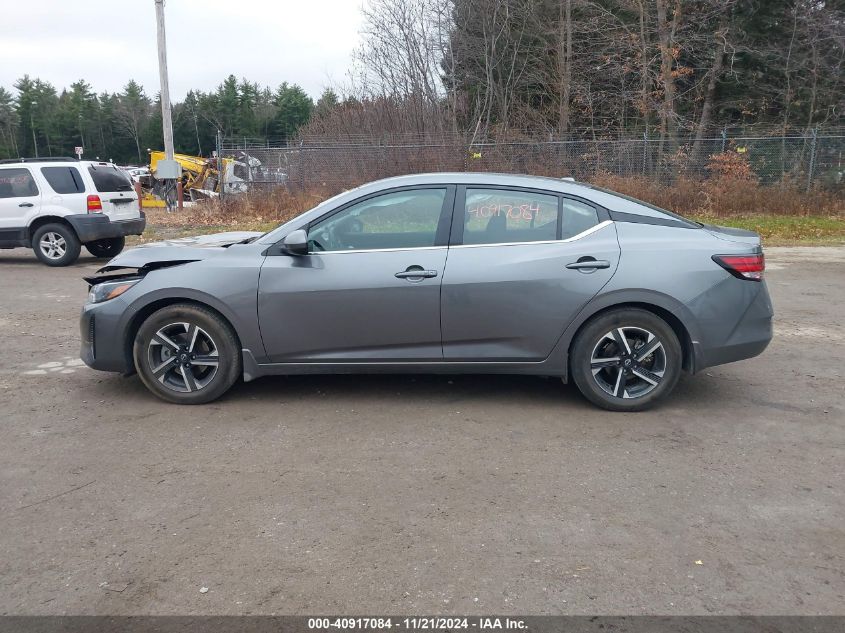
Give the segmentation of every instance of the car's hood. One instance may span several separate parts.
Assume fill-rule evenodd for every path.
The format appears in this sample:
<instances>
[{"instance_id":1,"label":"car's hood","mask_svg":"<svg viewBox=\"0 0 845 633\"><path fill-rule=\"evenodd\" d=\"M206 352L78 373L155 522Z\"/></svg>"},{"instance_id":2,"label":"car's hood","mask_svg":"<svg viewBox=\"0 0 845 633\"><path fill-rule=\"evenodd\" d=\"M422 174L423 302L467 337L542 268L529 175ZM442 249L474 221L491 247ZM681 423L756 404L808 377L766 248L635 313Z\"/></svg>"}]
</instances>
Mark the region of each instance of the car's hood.
<instances>
[{"instance_id":1,"label":"car's hood","mask_svg":"<svg viewBox=\"0 0 845 633\"><path fill-rule=\"evenodd\" d=\"M225 247L245 240L251 238L260 236L263 233L248 231L234 231L189 237L177 238L148 243L139 245L137 248L186 247L202 248Z\"/></svg>"},{"instance_id":2,"label":"car's hood","mask_svg":"<svg viewBox=\"0 0 845 633\"><path fill-rule=\"evenodd\" d=\"M226 247L263 234L259 232L244 232L230 232L173 239L143 244L123 252L111 260L101 271L123 268L132 268L155 267L162 265L203 260L224 252Z\"/></svg>"}]
</instances>

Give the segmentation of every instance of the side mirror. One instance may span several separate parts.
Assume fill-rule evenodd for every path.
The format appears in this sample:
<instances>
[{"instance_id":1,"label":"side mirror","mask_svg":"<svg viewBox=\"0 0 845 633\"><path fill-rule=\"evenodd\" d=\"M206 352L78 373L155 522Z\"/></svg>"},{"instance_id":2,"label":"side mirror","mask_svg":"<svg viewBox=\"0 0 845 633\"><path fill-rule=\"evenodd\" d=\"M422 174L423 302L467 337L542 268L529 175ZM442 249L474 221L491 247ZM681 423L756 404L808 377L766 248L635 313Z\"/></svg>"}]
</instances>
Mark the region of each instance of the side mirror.
<instances>
[{"instance_id":1,"label":"side mirror","mask_svg":"<svg viewBox=\"0 0 845 633\"><path fill-rule=\"evenodd\" d=\"M307 232L301 228L300 230L296 230L286 236L283 241L283 250L289 254L299 256L308 254L308 239Z\"/></svg>"}]
</instances>

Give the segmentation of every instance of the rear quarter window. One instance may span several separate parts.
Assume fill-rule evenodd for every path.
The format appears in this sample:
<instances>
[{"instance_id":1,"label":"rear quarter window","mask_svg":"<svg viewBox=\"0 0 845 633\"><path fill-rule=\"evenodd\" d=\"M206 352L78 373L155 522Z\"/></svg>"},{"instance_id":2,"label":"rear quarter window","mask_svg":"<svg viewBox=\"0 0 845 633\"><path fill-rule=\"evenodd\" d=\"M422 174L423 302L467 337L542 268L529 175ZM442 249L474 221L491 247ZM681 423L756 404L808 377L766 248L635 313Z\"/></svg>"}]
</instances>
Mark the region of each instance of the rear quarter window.
<instances>
[{"instance_id":1,"label":"rear quarter window","mask_svg":"<svg viewBox=\"0 0 845 633\"><path fill-rule=\"evenodd\" d=\"M40 171L52 189L59 194L66 194L81 193L85 191L85 186L82 180L81 175L76 167L43 167Z\"/></svg>"},{"instance_id":2,"label":"rear quarter window","mask_svg":"<svg viewBox=\"0 0 845 633\"><path fill-rule=\"evenodd\" d=\"M88 171L98 192L110 192L131 191L133 187L131 182L127 175L121 170L114 166L108 165L92 165L88 167Z\"/></svg>"},{"instance_id":3,"label":"rear quarter window","mask_svg":"<svg viewBox=\"0 0 845 633\"><path fill-rule=\"evenodd\" d=\"M561 239L567 239L573 237L591 228L599 223L598 213L594 207L585 203L567 198L563 198L562 203L562 222Z\"/></svg>"}]
</instances>

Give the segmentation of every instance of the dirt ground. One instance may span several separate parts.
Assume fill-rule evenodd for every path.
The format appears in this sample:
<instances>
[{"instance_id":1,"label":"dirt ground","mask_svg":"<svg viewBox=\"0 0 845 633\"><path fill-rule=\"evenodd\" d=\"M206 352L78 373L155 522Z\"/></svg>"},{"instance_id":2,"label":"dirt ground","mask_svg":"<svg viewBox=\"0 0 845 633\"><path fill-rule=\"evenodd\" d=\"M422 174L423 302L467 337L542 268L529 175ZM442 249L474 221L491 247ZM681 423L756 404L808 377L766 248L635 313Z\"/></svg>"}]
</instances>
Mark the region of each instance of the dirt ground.
<instances>
[{"instance_id":1,"label":"dirt ground","mask_svg":"<svg viewBox=\"0 0 845 633\"><path fill-rule=\"evenodd\" d=\"M158 402L135 379L99 373L80 365L76 316L87 291L81 276L99 265L90 257L67 269L48 269L26 250L0 251L0 509L0 614L424 614L713 614L841 614L845 612L844 365L845 248L768 249L768 277L777 313L776 338L763 356L683 379L670 401L654 412L624 415L600 412L559 381L526 377L372 376L265 378L236 388L224 400L202 407L179 407Z\"/></svg>"}]
</instances>

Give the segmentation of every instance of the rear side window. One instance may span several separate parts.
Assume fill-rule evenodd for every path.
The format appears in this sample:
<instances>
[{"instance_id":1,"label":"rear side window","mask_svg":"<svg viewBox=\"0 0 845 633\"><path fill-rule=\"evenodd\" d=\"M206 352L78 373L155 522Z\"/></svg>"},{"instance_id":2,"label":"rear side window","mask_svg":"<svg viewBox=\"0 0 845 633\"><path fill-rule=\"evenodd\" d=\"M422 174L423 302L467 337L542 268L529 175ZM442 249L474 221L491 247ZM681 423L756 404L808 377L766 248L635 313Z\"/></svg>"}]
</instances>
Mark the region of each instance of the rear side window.
<instances>
[{"instance_id":1,"label":"rear side window","mask_svg":"<svg viewBox=\"0 0 845 633\"><path fill-rule=\"evenodd\" d=\"M33 197L39 194L36 184L29 170L25 168L12 168L0 170L0 199L4 198L25 197Z\"/></svg>"},{"instance_id":2,"label":"rear side window","mask_svg":"<svg viewBox=\"0 0 845 633\"><path fill-rule=\"evenodd\" d=\"M42 167L41 172L52 189L59 194L66 194L81 193L85 191L85 187L79 172L75 167Z\"/></svg>"},{"instance_id":3,"label":"rear side window","mask_svg":"<svg viewBox=\"0 0 845 633\"><path fill-rule=\"evenodd\" d=\"M96 166L92 165L87 168L92 178L95 186L98 192L108 192L131 191L133 188L132 184L127 175L121 170L114 166Z\"/></svg>"},{"instance_id":4,"label":"rear side window","mask_svg":"<svg viewBox=\"0 0 845 633\"><path fill-rule=\"evenodd\" d=\"M487 244L521 242L549 241L557 239L558 229L558 197L554 195L508 190L467 188L466 195L464 221L463 244Z\"/></svg>"}]
</instances>

